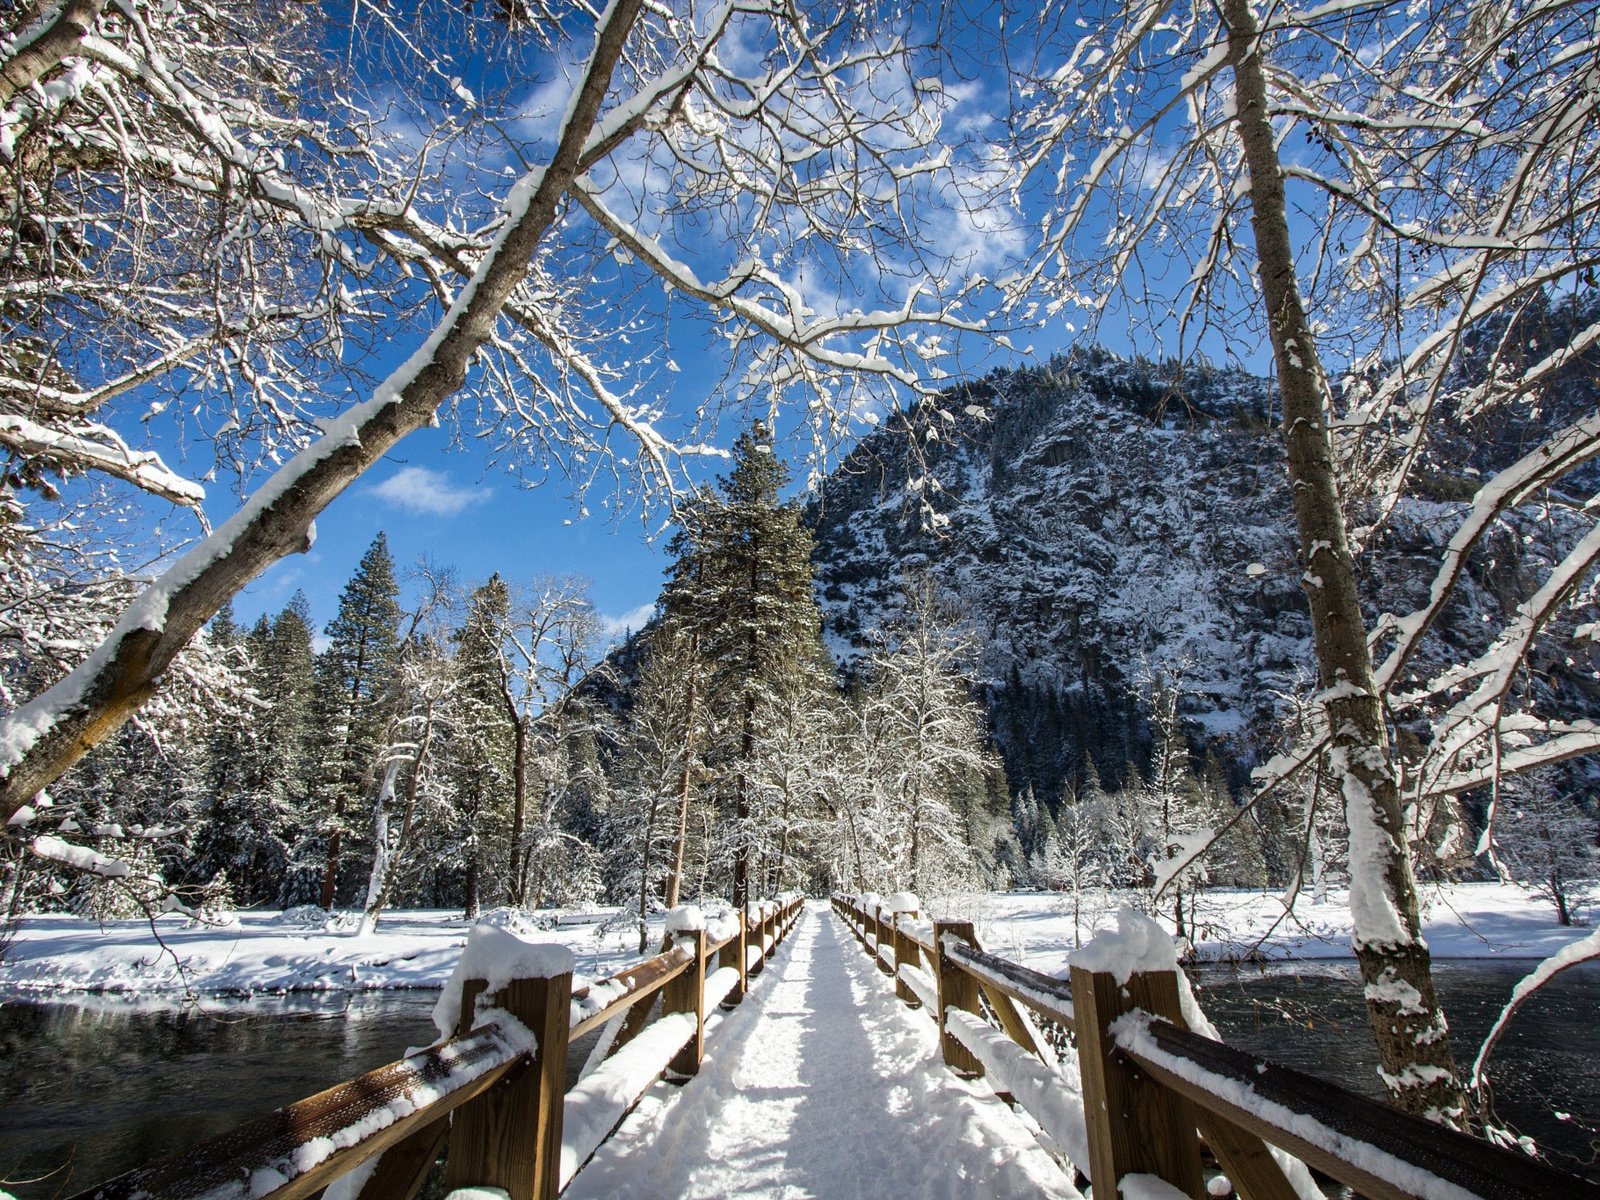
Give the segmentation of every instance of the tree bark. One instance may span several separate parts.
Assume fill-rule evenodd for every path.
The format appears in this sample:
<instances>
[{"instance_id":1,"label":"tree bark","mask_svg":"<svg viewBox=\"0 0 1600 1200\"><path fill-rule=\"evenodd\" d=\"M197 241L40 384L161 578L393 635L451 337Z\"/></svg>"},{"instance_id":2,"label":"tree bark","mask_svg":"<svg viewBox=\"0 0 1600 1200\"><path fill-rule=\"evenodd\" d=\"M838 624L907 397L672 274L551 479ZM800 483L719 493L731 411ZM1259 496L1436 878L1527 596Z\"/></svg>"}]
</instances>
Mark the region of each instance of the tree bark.
<instances>
[{"instance_id":1,"label":"tree bark","mask_svg":"<svg viewBox=\"0 0 1600 1200\"><path fill-rule=\"evenodd\" d=\"M698 663L700 648L700 636L696 633L691 636L687 661L689 674L682 764L678 786L677 823L671 855L671 863L664 896L664 905L669 909L676 907L680 896L686 846L688 813L692 790L692 768L695 745L698 702Z\"/></svg>"},{"instance_id":2,"label":"tree bark","mask_svg":"<svg viewBox=\"0 0 1600 1200\"><path fill-rule=\"evenodd\" d=\"M0 722L0 825L120 726L150 697L176 655L229 598L278 559L309 549L309 525L333 499L406 435L432 422L440 405L461 387L474 354L489 338L502 308L526 275L533 254L557 218L562 199L587 163L585 153L612 75L644 0L618 0L596 35L595 49L550 162L542 173L526 175L513 190L512 213L473 277L423 346L338 426L279 470L244 508L180 561L135 601L97 651L66 678Z\"/></svg>"},{"instance_id":3,"label":"tree bark","mask_svg":"<svg viewBox=\"0 0 1600 1200\"><path fill-rule=\"evenodd\" d=\"M77 50L104 7L104 0L67 0L48 23L40 28L39 32L0 64L0 108L9 105L16 95L30 87Z\"/></svg>"},{"instance_id":4,"label":"tree bark","mask_svg":"<svg viewBox=\"0 0 1600 1200\"><path fill-rule=\"evenodd\" d=\"M1369 1020L1378 1043L1382 1074L1395 1101L1410 1111L1453 1123L1466 1108L1444 1017L1435 995L1405 835L1393 755L1377 690L1357 591L1354 563L1344 523L1327 420L1332 398L1299 290L1279 159L1273 133L1257 26L1248 0L1221 0L1230 64L1235 77L1238 130L1250 176L1251 223L1256 243L1258 270L1280 384L1289 472L1305 570L1303 582L1310 605L1319 672L1331 735L1331 760L1342 785L1350 831L1354 947L1365 983Z\"/></svg>"}]
</instances>

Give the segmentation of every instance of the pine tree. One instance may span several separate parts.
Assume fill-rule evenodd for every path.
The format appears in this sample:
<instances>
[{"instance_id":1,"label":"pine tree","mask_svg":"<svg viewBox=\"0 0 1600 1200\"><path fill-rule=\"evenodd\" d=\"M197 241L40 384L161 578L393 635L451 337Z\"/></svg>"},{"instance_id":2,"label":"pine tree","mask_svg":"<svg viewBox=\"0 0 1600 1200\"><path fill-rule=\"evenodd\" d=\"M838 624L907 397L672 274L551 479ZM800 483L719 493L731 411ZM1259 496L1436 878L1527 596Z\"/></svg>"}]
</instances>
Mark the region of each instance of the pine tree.
<instances>
[{"instance_id":1,"label":"pine tree","mask_svg":"<svg viewBox=\"0 0 1600 1200\"><path fill-rule=\"evenodd\" d=\"M467 917L475 917L487 889L484 872L503 857L495 853L498 831L506 822L511 804L512 725L503 703L501 642L509 614L509 590L497 574L469 595L465 622L457 634L456 683L452 699L453 719L454 799L456 814L456 849L462 874L462 905Z\"/></svg>"},{"instance_id":2,"label":"pine tree","mask_svg":"<svg viewBox=\"0 0 1600 1200\"><path fill-rule=\"evenodd\" d=\"M719 832L732 860L732 892L736 903L746 903L763 841L754 823L758 784L754 773L759 741L778 706L778 687L807 661L820 659L820 614L814 597L810 534L801 523L799 506L779 499L789 473L776 454L770 429L758 421L736 442L733 470L719 480L717 489L698 498L671 547L675 556L663 600L666 624L682 630L696 658L705 665L704 700L690 703L689 738L713 772L725 817ZM687 791L680 795L680 821L687 818Z\"/></svg>"},{"instance_id":3,"label":"pine tree","mask_svg":"<svg viewBox=\"0 0 1600 1200\"><path fill-rule=\"evenodd\" d=\"M327 742L317 773L317 795L324 815L323 838L325 859L320 896L322 907L331 908L340 894L341 864L348 817L374 783L373 777L398 660L400 610L393 562L384 533L380 532L363 556L340 598L337 614L325 629L330 645L316 659L315 724Z\"/></svg>"}]
</instances>

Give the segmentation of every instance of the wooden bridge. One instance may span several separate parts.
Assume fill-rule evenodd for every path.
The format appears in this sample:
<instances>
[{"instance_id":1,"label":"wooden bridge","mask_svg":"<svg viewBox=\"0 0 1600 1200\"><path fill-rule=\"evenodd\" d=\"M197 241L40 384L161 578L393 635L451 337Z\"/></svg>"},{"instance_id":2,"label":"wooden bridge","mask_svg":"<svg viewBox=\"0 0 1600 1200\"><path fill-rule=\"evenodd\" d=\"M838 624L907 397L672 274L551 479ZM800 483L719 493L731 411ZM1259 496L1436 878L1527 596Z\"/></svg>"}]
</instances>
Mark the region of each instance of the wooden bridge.
<instances>
[{"instance_id":1,"label":"wooden bridge","mask_svg":"<svg viewBox=\"0 0 1600 1200\"><path fill-rule=\"evenodd\" d=\"M245 1199L411 1200L443 1159L443 1188L467 1200L502 1192L513 1200L633 1196L1077 1196L1095 1179L1116 1179L1112 1196L1157 1200L1223 1195L1221 1173L1242 1200L1314 1200L1322 1195L1304 1164L1374 1200L1600 1200L1600 1188L1521 1155L1427 1123L1218 1042L1173 970L1073 970L1070 984L982 951L968 922L923 920L916 911L890 911L874 897L836 896L830 908L793 897L757 904L724 923L673 913L663 953L574 992L569 952L486 930L463 951L456 1037L89 1190L75 1198Z\"/></svg>"}]
</instances>

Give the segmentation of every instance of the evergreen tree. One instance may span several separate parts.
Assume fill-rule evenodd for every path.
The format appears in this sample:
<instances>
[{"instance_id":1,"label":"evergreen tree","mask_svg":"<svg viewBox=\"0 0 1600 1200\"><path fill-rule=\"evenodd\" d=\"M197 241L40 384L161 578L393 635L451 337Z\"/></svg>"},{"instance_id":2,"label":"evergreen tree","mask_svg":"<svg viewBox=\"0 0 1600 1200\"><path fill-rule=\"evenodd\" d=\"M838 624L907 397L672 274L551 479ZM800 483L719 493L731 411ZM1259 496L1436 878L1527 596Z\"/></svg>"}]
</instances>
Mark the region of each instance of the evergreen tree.
<instances>
[{"instance_id":1,"label":"evergreen tree","mask_svg":"<svg viewBox=\"0 0 1600 1200\"><path fill-rule=\"evenodd\" d=\"M750 899L752 874L769 832L756 828L758 746L781 707L779 687L808 661L820 660L820 614L814 597L810 534L801 523L799 506L779 499L788 478L787 468L776 455L770 430L758 421L736 442L733 470L695 502L671 548L675 556L663 600L666 624L682 630L706 674L703 701L691 702L689 736L713 774L723 818L717 831L732 863L732 895L737 904ZM686 791L680 797L680 820L687 819Z\"/></svg>"},{"instance_id":2,"label":"evergreen tree","mask_svg":"<svg viewBox=\"0 0 1600 1200\"><path fill-rule=\"evenodd\" d=\"M365 808L360 802L372 786L398 662L400 609L393 562L384 533L380 532L363 556L340 598L337 614L325 629L330 645L316 659L315 724L326 747L317 768L316 793L323 816L324 867L320 895L322 907L331 908L341 893L341 861L350 813Z\"/></svg>"},{"instance_id":3,"label":"evergreen tree","mask_svg":"<svg viewBox=\"0 0 1600 1200\"><path fill-rule=\"evenodd\" d=\"M452 695L455 829L455 852L462 875L462 906L467 917L475 917L488 887L484 872L505 857L494 853L500 842L496 831L507 825L511 803L512 726L503 703L501 642L509 612L509 589L497 574L469 595L465 622L457 635L455 690Z\"/></svg>"},{"instance_id":4,"label":"evergreen tree","mask_svg":"<svg viewBox=\"0 0 1600 1200\"><path fill-rule=\"evenodd\" d=\"M867 659L865 685L861 695L861 746L865 759L862 774L868 782L869 824L883 840L877 851L879 862L874 874L885 886L917 890L972 881L976 863L965 812L974 791L982 795L984 775L992 763L982 709L975 698L971 667L973 644L946 600L925 577L907 583L901 618L880 634Z\"/></svg>"}]
</instances>

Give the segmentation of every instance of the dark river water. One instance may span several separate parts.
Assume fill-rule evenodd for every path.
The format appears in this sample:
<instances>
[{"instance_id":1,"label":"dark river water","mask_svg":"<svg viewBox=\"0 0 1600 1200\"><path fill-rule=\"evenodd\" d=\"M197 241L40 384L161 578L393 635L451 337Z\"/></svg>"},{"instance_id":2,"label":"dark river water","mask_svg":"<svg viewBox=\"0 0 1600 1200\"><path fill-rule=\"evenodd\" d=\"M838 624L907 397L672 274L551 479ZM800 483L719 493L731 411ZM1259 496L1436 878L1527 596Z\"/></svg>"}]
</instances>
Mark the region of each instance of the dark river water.
<instances>
[{"instance_id":1,"label":"dark river water","mask_svg":"<svg viewBox=\"0 0 1600 1200\"><path fill-rule=\"evenodd\" d=\"M1532 1138L1556 1166L1600 1181L1600 970L1598 963L1567 971L1521 1007L1487 1064L1493 1114L1498 1124ZM1321 962L1258 967L1205 967L1196 976L1197 998L1226 1040L1240 1048L1372 1096L1380 1095L1376 1049L1368 1027L1355 963ZM1468 1071L1483 1039L1516 984L1536 963L1529 961L1440 960L1434 963L1435 981L1451 1025L1454 1050L1462 1070Z\"/></svg>"},{"instance_id":2,"label":"dark river water","mask_svg":"<svg viewBox=\"0 0 1600 1200\"><path fill-rule=\"evenodd\" d=\"M5 1004L0 1007L0 1186L24 1200L63 1196L223 1131L250 1118L401 1057L408 1048L433 1041L433 991L402 991L330 997L295 996L253 1001L248 1008L208 1002L204 1011L167 1012L136 1009L104 998L89 1004Z\"/></svg>"},{"instance_id":3,"label":"dark river water","mask_svg":"<svg viewBox=\"0 0 1600 1200\"><path fill-rule=\"evenodd\" d=\"M39 1200L68 1194L401 1056L407 1048L432 1041L432 992L392 992L328 998L289 997L190 1012L147 1011L100 999L90 1004L0 1005L0 1185L22 1200ZM1600 969L1585 967L1569 973L1524 1008L1491 1061L1495 1109L1500 1121L1532 1137L1565 1168L1600 1178L1595 1166L1600 1139ZM1204 968L1197 981L1201 1003L1230 1043L1373 1095L1378 1092L1375 1059L1352 963L1302 963L1294 967ZM1436 962L1437 977L1464 1066L1516 982L1532 963Z\"/></svg>"}]
</instances>

